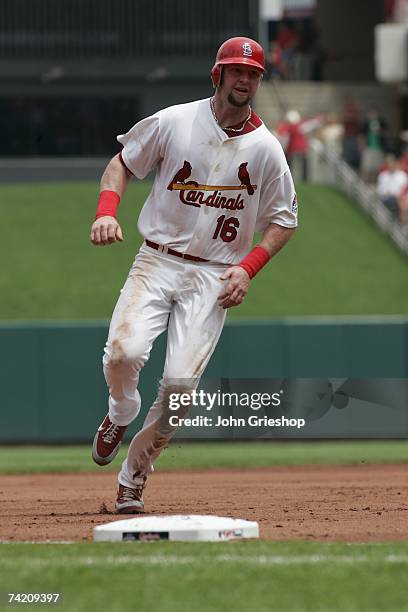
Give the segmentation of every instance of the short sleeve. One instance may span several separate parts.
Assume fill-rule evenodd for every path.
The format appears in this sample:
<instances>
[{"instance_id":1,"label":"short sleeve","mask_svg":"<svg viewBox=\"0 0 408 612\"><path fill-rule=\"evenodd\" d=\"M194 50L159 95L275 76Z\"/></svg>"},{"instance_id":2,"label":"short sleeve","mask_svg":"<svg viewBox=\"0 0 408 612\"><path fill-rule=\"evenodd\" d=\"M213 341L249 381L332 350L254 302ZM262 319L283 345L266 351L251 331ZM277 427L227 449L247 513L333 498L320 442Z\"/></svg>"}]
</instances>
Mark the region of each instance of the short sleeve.
<instances>
[{"instance_id":1,"label":"short sleeve","mask_svg":"<svg viewBox=\"0 0 408 612\"><path fill-rule=\"evenodd\" d=\"M161 158L160 127L160 119L158 113L137 123L125 134L117 136L117 141L123 145L123 149L121 153L123 161L127 167L137 178L142 179L157 165Z\"/></svg>"},{"instance_id":2,"label":"short sleeve","mask_svg":"<svg viewBox=\"0 0 408 612\"><path fill-rule=\"evenodd\" d=\"M262 185L260 201L256 224L256 231L264 231L270 223L275 223L284 227L293 228L297 227L297 200L294 183L289 168L284 173L274 180L268 181Z\"/></svg>"}]
</instances>

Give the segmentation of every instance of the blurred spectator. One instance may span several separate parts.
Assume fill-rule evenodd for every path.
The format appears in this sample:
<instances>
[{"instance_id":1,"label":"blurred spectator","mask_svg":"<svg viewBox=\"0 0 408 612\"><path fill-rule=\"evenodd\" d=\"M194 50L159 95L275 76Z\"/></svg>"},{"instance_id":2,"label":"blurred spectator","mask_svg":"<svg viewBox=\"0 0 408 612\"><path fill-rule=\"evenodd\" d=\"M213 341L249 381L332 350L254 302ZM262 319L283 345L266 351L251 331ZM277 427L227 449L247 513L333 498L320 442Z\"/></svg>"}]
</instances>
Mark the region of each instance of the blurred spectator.
<instances>
[{"instance_id":1,"label":"blurred spectator","mask_svg":"<svg viewBox=\"0 0 408 612\"><path fill-rule=\"evenodd\" d=\"M408 174L408 148L404 150L402 155L400 159L400 165L402 170Z\"/></svg>"},{"instance_id":2,"label":"blurred spectator","mask_svg":"<svg viewBox=\"0 0 408 612\"><path fill-rule=\"evenodd\" d=\"M399 199L399 215L401 224L408 230L408 183L404 190ZM403 131L400 135L402 145L401 148L401 156L399 160L401 170L402 170L408 175L408 131Z\"/></svg>"},{"instance_id":3,"label":"blurred spectator","mask_svg":"<svg viewBox=\"0 0 408 612\"><path fill-rule=\"evenodd\" d=\"M285 20L284 22L279 23L277 33L276 40L282 52L282 60L287 69L287 73L290 79L293 71L293 63L295 50L298 43L297 36L293 28Z\"/></svg>"},{"instance_id":4,"label":"blurred spectator","mask_svg":"<svg viewBox=\"0 0 408 612\"><path fill-rule=\"evenodd\" d=\"M272 41L267 57L267 69L266 78L281 78L287 80L322 80L322 68L325 57L322 49L318 41L318 32L312 20L304 19L295 21L285 20L276 23L271 33Z\"/></svg>"},{"instance_id":5,"label":"blurred spectator","mask_svg":"<svg viewBox=\"0 0 408 612\"><path fill-rule=\"evenodd\" d=\"M290 110L285 114L285 119L278 124L276 134L283 148L290 168L295 180L301 180L306 181L308 173L307 162L307 154L309 144L307 134L312 131L320 127L322 123L322 117L318 116L304 119L302 120L300 113L296 110Z\"/></svg>"},{"instance_id":6,"label":"blurred spectator","mask_svg":"<svg viewBox=\"0 0 408 612\"><path fill-rule=\"evenodd\" d=\"M358 171L360 167L360 162L361 160L359 142L360 126L360 111L352 96L348 95L345 99L342 118L343 132L343 158L354 170Z\"/></svg>"},{"instance_id":7,"label":"blurred spectator","mask_svg":"<svg viewBox=\"0 0 408 612\"><path fill-rule=\"evenodd\" d=\"M283 59L283 55L282 50L279 43L274 40L270 42L270 45L266 60L266 80L276 79L287 80L287 67Z\"/></svg>"},{"instance_id":8,"label":"blurred spectator","mask_svg":"<svg viewBox=\"0 0 408 612\"><path fill-rule=\"evenodd\" d=\"M384 0L384 8L385 20L388 22L393 20L394 5L395 1L396 0Z\"/></svg>"},{"instance_id":9,"label":"blurred spectator","mask_svg":"<svg viewBox=\"0 0 408 612\"><path fill-rule=\"evenodd\" d=\"M383 117L380 116L377 108L373 106L368 111L366 118L362 125L361 132L363 139L363 146L361 164L361 171L363 180L370 182L375 182L379 169L384 159L385 140L387 131L387 124Z\"/></svg>"},{"instance_id":10,"label":"blurred spectator","mask_svg":"<svg viewBox=\"0 0 408 612\"><path fill-rule=\"evenodd\" d=\"M391 22L403 23L408 21L408 0L384 0L384 5L385 17L386 21Z\"/></svg>"},{"instance_id":11,"label":"blurred spectator","mask_svg":"<svg viewBox=\"0 0 408 612\"><path fill-rule=\"evenodd\" d=\"M400 222L404 227L408 228L408 183L404 190L399 199L399 216Z\"/></svg>"},{"instance_id":12,"label":"blurred spectator","mask_svg":"<svg viewBox=\"0 0 408 612\"><path fill-rule=\"evenodd\" d=\"M386 159L386 168L379 173L377 181L377 191L383 203L391 212L395 217L399 216L399 201L405 192L408 185L408 175L401 169L399 161L395 156L389 155Z\"/></svg>"},{"instance_id":13,"label":"blurred spectator","mask_svg":"<svg viewBox=\"0 0 408 612\"><path fill-rule=\"evenodd\" d=\"M335 150L339 155L341 152L344 133L344 129L335 113L328 113L325 119L325 123L323 127L319 130L318 136L321 141L327 146Z\"/></svg>"},{"instance_id":14,"label":"blurred spectator","mask_svg":"<svg viewBox=\"0 0 408 612\"><path fill-rule=\"evenodd\" d=\"M393 21L400 23L404 23L408 22L408 0L395 0L393 12Z\"/></svg>"},{"instance_id":15,"label":"blurred spectator","mask_svg":"<svg viewBox=\"0 0 408 612\"><path fill-rule=\"evenodd\" d=\"M278 28L277 32L276 39L284 53L288 49L293 49L296 43L296 35L294 31L293 27L291 27L287 21L283 21L278 24Z\"/></svg>"}]
</instances>

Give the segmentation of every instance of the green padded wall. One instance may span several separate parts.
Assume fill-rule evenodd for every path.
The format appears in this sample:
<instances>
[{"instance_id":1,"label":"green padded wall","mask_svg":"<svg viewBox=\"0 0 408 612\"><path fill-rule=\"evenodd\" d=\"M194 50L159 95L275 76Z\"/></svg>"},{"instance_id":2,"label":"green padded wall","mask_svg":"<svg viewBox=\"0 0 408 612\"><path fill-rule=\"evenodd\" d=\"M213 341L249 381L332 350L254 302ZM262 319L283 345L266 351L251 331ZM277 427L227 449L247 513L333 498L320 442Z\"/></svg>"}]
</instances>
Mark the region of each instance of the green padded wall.
<instances>
[{"instance_id":1,"label":"green padded wall","mask_svg":"<svg viewBox=\"0 0 408 612\"><path fill-rule=\"evenodd\" d=\"M107 322L86 324L4 324L0 326L0 358L2 414L0 436L1 442L88 442L93 436L95 429L107 410L107 393L103 377L101 360L108 327ZM208 378L344 378L408 377L408 320L396 318L391 320L377 319L365 320L299 319L254 323L227 323L205 374ZM148 363L142 372L140 387L143 403L142 413L129 429L129 436L139 427L144 415L155 395L164 360L166 338L164 334L157 340Z\"/></svg>"}]
</instances>

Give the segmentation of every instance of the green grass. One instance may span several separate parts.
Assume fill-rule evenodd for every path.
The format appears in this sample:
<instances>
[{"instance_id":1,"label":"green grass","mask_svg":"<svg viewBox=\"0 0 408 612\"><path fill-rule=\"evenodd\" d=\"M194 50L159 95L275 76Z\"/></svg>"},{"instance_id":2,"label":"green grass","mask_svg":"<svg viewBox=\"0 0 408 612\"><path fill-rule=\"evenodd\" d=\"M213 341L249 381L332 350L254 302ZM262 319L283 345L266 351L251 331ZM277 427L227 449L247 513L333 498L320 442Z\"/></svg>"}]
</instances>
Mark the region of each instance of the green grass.
<instances>
[{"instance_id":1,"label":"green grass","mask_svg":"<svg viewBox=\"0 0 408 612\"><path fill-rule=\"evenodd\" d=\"M408 443L404 441L380 441L282 442L270 441L266 442L208 443L178 443L176 439L161 455L155 465L158 470L188 469L254 468L293 465L322 464L398 463L408 462ZM15 447L0 448L0 474L55 472L74 472L97 471L102 469L93 463L90 456L91 447L78 446L68 447L33 447L29 446ZM103 470L117 470L126 453L124 446L114 463Z\"/></svg>"},{"instance_id":2,"label":"green grass","mask_svg":"<svg viewBox=\"0 0 408 612\"><path fill-rule=\"evenodd\" d=\"M97 249L89 243L89 228L94 215L98 187L96 183L64 183L6 186L0 187L0 213L4 230L1 243L2 261L7 263L0 278L0 319L60 319L105 318L110 316L118 294L141 241L136 229L137 215L149 190L149 184L134 182L121 205L119 218L125 234L125 243ZM352 202L331 187L299 185L300 226L290 243L256 278L244 303L230 312L230 318L238 319L309 315L408 314L408 295L406 289L408 261L358 210Z\"/></svg>"},{"instance_id":3,"label":"green grass","mask_svg":"<svg viewBox=\"0 0 408 612\"><path fill-rule=\"evenodd\" d=\"M4 544L0 547L2 558L0 589L4 592L35 592L62 593L63 601L60 609L68 611L115 611L218 612L264 612L268 611L291 612L374 612L379 611L394 612L407 610L408 584L406 580L408 565L408 543L366 544L324 544L308 542L278 543L248 541L228 543L116 543L45 544L36 546L29 544Z\"/></svg>"},{"instance_id":4,"label":"green grass","mask_svg":"<svg viewBox=\"0 0 408 612\"><path fill-rule=\"evenodd\" d=\"M0 589L4 599L9 592L62 593L61 609L72 612L109 610L115 612L164 610L168 612L268 612L401 612L407 608L408 543L354 544L303 542L268 542L249 541L224 543L92 543L52 544L4 543L0 545L1 566ZM210 468L287 465L407 462L407 442L370 441L290 443L274 442L201 443L182 444L174 441L156 463L158 469ZM0 451L0 474L100 470L90 460L90 447L3 447ZM108 469L117 470L126 449L121 449L120 457ZM1 609L11 609L4 604Z\"/></svg>"}]
</instances>

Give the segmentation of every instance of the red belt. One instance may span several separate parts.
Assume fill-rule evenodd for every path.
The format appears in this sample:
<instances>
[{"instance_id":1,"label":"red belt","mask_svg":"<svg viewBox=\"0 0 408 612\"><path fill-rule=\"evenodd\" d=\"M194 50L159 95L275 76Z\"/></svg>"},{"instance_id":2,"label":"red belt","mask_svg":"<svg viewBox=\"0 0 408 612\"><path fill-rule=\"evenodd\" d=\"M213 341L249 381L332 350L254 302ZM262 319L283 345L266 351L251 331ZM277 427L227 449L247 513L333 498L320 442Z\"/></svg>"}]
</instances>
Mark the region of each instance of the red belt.
<instances>
[{"instance_id":1,"label":"red belt","mask_svg":"<svg viewBox=\"0 0 408 612\"><path fill-rule=\"evenodd\" d=\"M181 253L170 248L165 247L146 239L145 241L147 246L154 249L164 253L191 261L198 262L208 262L209 260L183 253Z\"/></svg>"}]
</instances>

